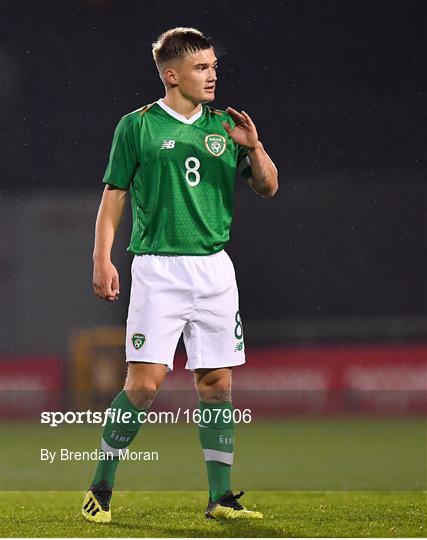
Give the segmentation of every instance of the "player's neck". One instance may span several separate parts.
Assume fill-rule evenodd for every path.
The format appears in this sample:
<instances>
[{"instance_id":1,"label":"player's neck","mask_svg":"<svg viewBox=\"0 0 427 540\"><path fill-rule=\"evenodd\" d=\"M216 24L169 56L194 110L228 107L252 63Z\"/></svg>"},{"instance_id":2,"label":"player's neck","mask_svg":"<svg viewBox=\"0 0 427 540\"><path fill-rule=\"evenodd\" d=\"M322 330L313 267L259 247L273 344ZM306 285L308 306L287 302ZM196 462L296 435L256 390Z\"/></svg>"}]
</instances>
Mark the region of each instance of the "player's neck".
<instances>
[{"instance_id":1,"label":"player's neck","mask_svg":"<svg viewBox=\"0 0 427 540\"><path fill-rule=\"evenodd\" d=\"M201 110L201 104L195 104L182 96L183 95L178 95L167 92L165 97L163 98L163 102L169 107L179 114L189 119L196 114Z\"/></svg>"}]
</instances>

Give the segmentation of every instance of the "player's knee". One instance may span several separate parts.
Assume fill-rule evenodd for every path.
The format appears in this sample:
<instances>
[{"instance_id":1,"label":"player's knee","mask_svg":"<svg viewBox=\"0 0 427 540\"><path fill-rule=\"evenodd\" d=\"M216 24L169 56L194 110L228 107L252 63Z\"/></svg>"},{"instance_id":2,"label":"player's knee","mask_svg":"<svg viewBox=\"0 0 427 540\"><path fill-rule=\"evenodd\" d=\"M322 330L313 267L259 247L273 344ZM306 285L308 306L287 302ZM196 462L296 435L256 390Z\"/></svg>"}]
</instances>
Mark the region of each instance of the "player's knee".
<instances>
[{"instance_id":1,"label":"player's knee","mask_svg":"<svg viewBox=\"0 0 427 540\"><path fill-rule=\"evenodd\" d=\"M231 401L231 379L228 377L224 377L218 379L210 380L203 382L200 381L197 385L197 389L201 400L207 402L224 402Z\"/></svg>"},{"instance_id":2,"label":"player's knee","mask_svg":"<svg viewBox=\"0 0 427 540\"><path fill-rule=\"evenodd\" d=\"M145 394L148 396L151 395L155 395L159 389L160 385L156 381L152 381L133 379L127 379L125 386L125 390L133 391Z\"/></svg>"},{"instance_id":3,"label":"player's knee","mask_svg":"<svg viewBox=\"0 0 427 540\"><path fill-rule=\"evenodd\" d=\"M149 407L154 399L161 385L154 380L140 380L136 378L127 378L124 388L130 400L137 406L141 408L145 407Z\"/></svg>"}]
</instances>

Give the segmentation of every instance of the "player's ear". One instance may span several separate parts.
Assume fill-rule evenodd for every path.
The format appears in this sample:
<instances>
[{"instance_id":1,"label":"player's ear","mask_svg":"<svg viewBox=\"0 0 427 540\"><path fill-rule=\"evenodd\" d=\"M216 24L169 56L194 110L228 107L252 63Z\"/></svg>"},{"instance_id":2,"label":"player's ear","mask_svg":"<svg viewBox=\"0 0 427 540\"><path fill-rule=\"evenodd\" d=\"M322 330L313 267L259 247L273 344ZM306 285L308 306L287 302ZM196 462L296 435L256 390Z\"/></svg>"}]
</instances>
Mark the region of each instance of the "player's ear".
<instances>
[{"instance_id":1,"label":"player's ear","mask_svg":"<svg viewBox=\"0 0 427 540\"><path fill-rule=\"evenodd\" d=\"M166 68L163 73L164 81L173 86L177 85L178 80L178 76L176 71L172 68Z\"/></svg>"}]
</instances>

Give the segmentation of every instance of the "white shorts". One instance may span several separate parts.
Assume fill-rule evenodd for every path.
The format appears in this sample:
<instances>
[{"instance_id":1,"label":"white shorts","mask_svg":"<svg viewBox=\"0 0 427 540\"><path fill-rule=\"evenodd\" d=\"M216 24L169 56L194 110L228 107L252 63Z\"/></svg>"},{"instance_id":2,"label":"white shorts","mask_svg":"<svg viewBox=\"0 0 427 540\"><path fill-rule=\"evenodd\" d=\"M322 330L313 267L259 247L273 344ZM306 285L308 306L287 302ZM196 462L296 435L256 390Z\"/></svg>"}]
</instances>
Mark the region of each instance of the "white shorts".
<instances>
[{"instance_id":1,"label":"white shorts","mask_svg":"<svg viewBox=\"0 0 427 540\"><path fill-rule=\"evenodd\" d=\"M126 361L131 362L146 362L166 365L172 370L175 351L182 331L187 355L186 369L215 368L237 366L245 363L245 356L242 325L238 305L238 294L233 263L227 253L223 250L217 254L202 256L177 256L147 255L135 256L132 265L132 283L126 333Z\"/></svg>"}]
</instances>

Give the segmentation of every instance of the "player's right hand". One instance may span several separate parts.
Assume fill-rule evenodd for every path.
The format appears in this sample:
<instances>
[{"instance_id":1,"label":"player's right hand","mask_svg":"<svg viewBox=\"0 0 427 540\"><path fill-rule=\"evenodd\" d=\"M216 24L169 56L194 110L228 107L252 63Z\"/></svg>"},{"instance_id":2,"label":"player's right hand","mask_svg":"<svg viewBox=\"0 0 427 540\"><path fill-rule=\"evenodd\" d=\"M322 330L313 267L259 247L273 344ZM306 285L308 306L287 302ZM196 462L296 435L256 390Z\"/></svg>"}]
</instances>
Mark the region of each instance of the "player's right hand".
<instances>
[{"instance_id":1,"label":"player's right hand","mask_svg":"<svg viewBox=\"0 0 427 540\"><path fill-rule=\"evenodd\" d=\"M93 272L93 289L96 295L101 298L108 301L114 301L118 300L120 291L119 288L119 275L117 270L111 262L95 262Z\"/></svg>"}]
</instances>

